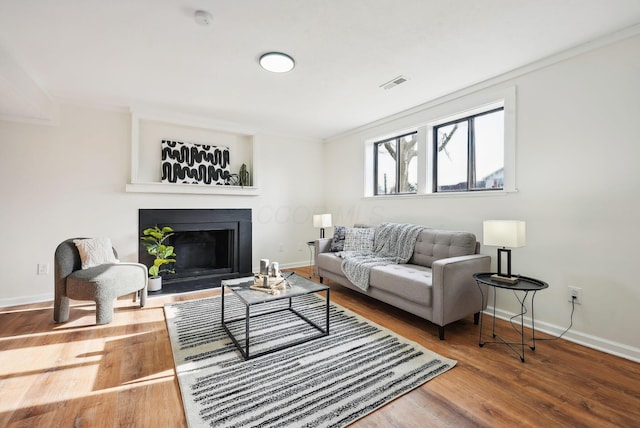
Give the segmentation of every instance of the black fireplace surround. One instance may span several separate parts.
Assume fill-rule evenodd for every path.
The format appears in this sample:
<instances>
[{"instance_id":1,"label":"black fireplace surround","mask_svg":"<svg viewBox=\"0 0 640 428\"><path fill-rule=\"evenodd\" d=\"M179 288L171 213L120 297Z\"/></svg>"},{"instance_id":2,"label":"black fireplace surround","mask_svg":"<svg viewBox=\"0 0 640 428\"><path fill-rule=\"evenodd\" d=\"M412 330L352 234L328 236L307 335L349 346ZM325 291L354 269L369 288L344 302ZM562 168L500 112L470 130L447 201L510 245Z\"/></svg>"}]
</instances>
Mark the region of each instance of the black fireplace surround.
<instances>
[{"instance_id":1,"label":"black fireplace surround","mask_svg":"<svg viewBox=\"0 0 640 428\"><path fill-rule=\"evenodd\" d=\"M175 270L174 274L162 273L163 281L163 292L181 292L218 287L222 279L234 278L252 275L252 234L251 209L139 209L139 236L147 228L157 226L161 228L167 226L171 227L175 234L167 239L166 244L175 246L176 263L163 266ZM153 265L153 258L140 243L138 261L148 266Z\"/></svg>"}]
</instances>

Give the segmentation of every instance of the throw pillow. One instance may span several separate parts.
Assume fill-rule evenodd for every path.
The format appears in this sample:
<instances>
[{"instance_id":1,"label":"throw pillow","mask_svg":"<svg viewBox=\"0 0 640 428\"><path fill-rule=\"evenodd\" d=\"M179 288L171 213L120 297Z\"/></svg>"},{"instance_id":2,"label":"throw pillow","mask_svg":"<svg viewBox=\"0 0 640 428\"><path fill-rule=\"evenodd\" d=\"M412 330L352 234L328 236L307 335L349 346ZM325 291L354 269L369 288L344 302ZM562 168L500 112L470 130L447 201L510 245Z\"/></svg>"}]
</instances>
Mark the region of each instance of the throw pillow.
<instances>
[{"instance_id":1,"label":"throw pillow","mask_svg":"<svg viewBox=\"0 0 640 428\"><path fill-rule=\"evenodd\" d=\"M112 263L119 263L113 252L111 240L108 238L94 238L92 239L77 239L73 241L79 252L82 264L82 269L85 269L103 264Z\"/></svg>"},{"instance_id":2,"label":"throw pillow","mask_svg":"<svg viewBox=\"0 0 640 428\"><path fill-rule=\"evenodd\" d=\"M344 251L372 251L374 242L375 228L346 228L344 246Z\"/></svg>"},{"instance_id":3,"label":"throw pillow","mask_svg":"<svg viewBox=\"0 0 640 428\"><path fill-rule=\"evenodd\" d=\"M344 248L345 234L346 229L345 226L334 226L334 234L329 251L334 252L343 251Z\"/></svg>"}]
</instances>

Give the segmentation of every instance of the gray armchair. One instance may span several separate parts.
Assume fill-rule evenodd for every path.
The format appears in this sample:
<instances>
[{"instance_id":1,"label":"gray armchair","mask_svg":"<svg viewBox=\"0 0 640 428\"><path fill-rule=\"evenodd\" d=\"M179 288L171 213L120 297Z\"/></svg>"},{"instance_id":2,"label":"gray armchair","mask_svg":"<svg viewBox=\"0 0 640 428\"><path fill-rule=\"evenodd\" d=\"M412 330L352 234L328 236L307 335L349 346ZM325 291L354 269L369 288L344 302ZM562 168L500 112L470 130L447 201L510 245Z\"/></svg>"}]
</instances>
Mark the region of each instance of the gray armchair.
<instances>
[{"instance_id":1,"label":"gray armchair","mask_svg":"<svg viewBox=\"0 0 640 428\"><path fill-rule=\"evenodd\" d=\"M140 292L140 308L146 305L148 271L145 265L137 263L120 263L104 264L81 270L81 261L80 254L72 240L81 238L67 239L56 248L54 260L55 264L54 270L55 280L54 315L54 322L66 322L69 317L70 299L79 300L90 300L96 302L96 324L103 324L110 323L113 319L115 301L119 296L134 293L133 301L136 301L138 292ZM117 257L116 249L113 254Z\"/></svg>"}]
</instances>

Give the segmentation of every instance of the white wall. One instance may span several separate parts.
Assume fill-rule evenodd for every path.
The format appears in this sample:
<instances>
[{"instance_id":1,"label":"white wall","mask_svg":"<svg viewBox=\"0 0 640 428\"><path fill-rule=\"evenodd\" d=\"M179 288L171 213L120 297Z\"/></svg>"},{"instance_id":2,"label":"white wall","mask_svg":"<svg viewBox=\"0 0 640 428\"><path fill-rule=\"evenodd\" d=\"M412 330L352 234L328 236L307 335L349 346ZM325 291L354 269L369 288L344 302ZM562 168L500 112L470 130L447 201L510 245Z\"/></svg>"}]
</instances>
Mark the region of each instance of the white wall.
<instances>
[{"instance_id":1,"label":"white wall","mask_svg":"<svg viewBox=\"0 0 640 428\"><path fill-rule=\"evenodd\" d=\"M0 121L0 170L1 196L0 223L2 227L0 253L3 268L0 272L0 306L52 299L53 293L53 253L58 243L67 238L83 236L107 236L112 239L121 259L127 261L137 261L138 238L137 221L139 208L251 208L253 215L253 265L257 266L260 258L270 258L284 266L309 264L309 250L305 243L319 233L312 226L311 215L322 210L322 146L320 142L261 135L257 139L255 163L260 163L260 196L198 195L126 193L125 186L130 177L131 119L128 113L69 106L62 106L59 126L33 125ZM49 263L49 275L37 275L37 263Z\"/></svg>"},{"instance_id":2,"label":"white wall","mask_svg":"<svg viewBox=\"0 0 640 428\"><path fill-rule=\"evenodd\" d=\"M325 142L325 173L342 172L325 185L325 203L328 212L334 213L334 224L349 224L356 222L406 221L441 228L469 230L481 239L483 219L518 219L527 221L527 246L513 250L514 272L548 281L550 288L538 293L535 306L537 325L546 331L557 332L568 325L571 305L567 300L567 287L571 285L583 288L583 305L576 308L573 327L567 338L640 361L640 336L636 330L640 322L640 290L637 267L640 238L640 207L638 197L640 182L638 127L640 111L640 38L636 36L541 68L532 67L522 72L478 86L481 93L512 85L517 87L517 192L506 196L472 197L428 197L381 199L363 198L363 146L365 140L431 120L438 108L434 103L416 111L372 124L350 134ZM497 307L505 316L519 309L511 292L499 293ZM482 252L495 258L496 247L486 247ZM471 96L469 88L459 95Z\"/></svg>"}]
</instances>

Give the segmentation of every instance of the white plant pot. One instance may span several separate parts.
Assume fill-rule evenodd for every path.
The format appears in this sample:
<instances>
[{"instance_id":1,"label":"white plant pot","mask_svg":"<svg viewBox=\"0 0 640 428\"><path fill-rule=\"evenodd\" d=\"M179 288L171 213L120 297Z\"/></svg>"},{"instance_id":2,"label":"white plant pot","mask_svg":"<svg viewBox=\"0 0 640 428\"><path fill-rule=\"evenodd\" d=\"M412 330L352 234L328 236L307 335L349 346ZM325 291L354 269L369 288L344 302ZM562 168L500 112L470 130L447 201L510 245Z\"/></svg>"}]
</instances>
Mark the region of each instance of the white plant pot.
<instances>
[{"instance_id":1,"label":"white plant pot","mask_svg":"<svg viewBox=\"0 0 640 428\"><path fill-rule=\"evenodd\" d=\"M158 291L162 289L162 277L158 276L156 277L149 277L148 282L148 291Z\"/></svg>"}]
</instances>

